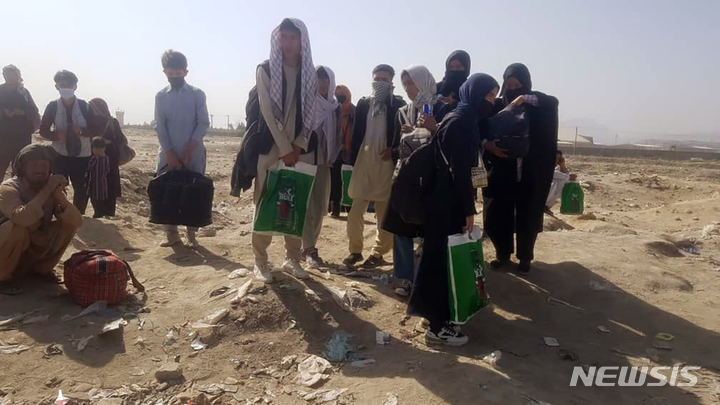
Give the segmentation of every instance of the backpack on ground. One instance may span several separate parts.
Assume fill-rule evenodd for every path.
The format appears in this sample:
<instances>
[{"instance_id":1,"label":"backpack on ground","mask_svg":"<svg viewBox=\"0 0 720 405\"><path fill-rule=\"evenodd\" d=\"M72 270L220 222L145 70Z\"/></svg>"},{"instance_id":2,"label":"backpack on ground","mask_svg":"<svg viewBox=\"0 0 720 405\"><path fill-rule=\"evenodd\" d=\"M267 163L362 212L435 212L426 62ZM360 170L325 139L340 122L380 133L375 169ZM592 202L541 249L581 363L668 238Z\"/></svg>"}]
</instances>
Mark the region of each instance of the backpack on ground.
<instances>
[{"instance_id":1,"label":"backpack on ground","mask_svg":"<svg viewBox=\"0 0 720 405\"><path fill-rule=\"evenodd\" d=\"M123 303L127 296L127 283L130 279L134 287L140 292L145 291L144 286L138 281L127 262L121 259L110 250L83 250L72 255L64 264L64 283L73 302L83 307L87 307L98 301L105 301L110 305Z\"/></svg>"}]
</instances>

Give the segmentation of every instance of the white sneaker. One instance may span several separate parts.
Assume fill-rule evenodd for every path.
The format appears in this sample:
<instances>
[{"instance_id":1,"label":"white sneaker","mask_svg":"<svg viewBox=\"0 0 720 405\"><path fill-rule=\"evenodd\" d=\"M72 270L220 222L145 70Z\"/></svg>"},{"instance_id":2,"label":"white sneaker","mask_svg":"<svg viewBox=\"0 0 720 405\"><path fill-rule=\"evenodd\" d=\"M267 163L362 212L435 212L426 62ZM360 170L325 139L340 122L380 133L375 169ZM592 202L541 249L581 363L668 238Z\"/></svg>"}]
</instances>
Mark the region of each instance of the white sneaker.
<instances>
[{"instance_id":1,"label":"white sneaker","mask_svg":"<svg viewBox=\"0 0 720 405\"><path fill-rule=\"evenodd\" d=\"M308 273L304 270L298 261L292 260L287 260L283 265L283 269L288 272L292 274L296 277L300 279L309 279L310 277Z\"/></svg>"},{"instance_id":2,"label":"white sneaker","mask_svg":"<svg viewBox=\"0 0 720 405\"><path fill-rule=\"evenodd\" d=\"M253 273L255 279L264 283L269 284L273 282L274 280L272 273L271 274L272 269L269 264L265 264L260 266L255 265Z\"/></svg>"},{"instance_id":3,"label":"white sneaker","mask_svg":"<svg viewBox=\"0 0 720 405\"><path fill-rule=\"evenodd\" d=\"M449 346L462 346L468 343L469 339L467 335L464 335L456 325L447 325L437 331L433 331L429 328L426 332L425 336L427 343L440 343Z\"/></svg>"}]
</instances>

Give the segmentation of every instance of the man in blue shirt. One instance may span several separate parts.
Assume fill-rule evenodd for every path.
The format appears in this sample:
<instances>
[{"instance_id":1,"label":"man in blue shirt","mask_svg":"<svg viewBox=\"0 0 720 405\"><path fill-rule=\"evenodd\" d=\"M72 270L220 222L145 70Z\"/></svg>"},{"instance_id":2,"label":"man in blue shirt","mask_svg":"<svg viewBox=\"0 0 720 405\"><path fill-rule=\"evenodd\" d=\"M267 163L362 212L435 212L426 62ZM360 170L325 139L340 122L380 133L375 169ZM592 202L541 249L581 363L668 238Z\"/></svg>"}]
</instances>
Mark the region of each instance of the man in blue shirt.
<instances>
[{"instance_id":1,"label":"man in blue shirt","mask_svg":"<svg viewBox=\"0 0 720 405\"><path fill-rule=\"evenodd\" d=\"M170 85L157 93L155 101L155 129L160 143L157 169L158 173L184 168L204 175L206 168L206 150L203 143L203 139L209 126L209 116L206 103L206 97L203 91L186 83L185 78L188 72L187 67L187 59L183 54L169 49L163 55L161 60L164 72L168 79ZM168 225L166 229L167 240L160 246L167 247L182 243L177 227ZM197 247L196 228L188 227L187 232L188 244L192 247Z\"/></svg>"}]
</instances>

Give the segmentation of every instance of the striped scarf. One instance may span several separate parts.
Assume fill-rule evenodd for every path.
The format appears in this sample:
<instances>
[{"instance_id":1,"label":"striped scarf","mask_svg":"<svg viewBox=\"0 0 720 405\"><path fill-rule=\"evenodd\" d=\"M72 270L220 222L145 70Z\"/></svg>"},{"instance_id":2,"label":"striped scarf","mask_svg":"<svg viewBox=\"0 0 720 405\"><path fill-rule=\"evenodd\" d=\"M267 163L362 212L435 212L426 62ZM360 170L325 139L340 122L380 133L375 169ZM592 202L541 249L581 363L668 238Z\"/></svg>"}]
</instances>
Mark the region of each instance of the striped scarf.
<instances>
[{"instance_id":1,"label":"striped scarf","mask_svg":"<svg viewBox=\"0 0 720 405\"><path fill-rule=\"evenodd\" d=\"M387 107L386 103L392 95L394 86L390 83L378 81L374 81L372 84L373 90L371 96L372 116L375 117L387 111Z\"/></svg>"},{"instance_id":2,"label":"striped scarf","mask_svg":"<svg viewBox=\"0 0 720 405\"><path fill-rule=\"evenodd\" d=\"M314 112L317 89L317 74L313 63L309 37L306 26L300 19L289 19L301 33L301 52L300 75L301 84L300 89L301 93L300 97L302 110L303 134L309 134L313 129L315 116ZM284 130L283 117L283 94L282 90L283 74L283 57L280 42L281 34L279 25L273 32L271 38L270 73L270 96L272 101L273 115L279 130Z\"/></svg>"}]
</instances>

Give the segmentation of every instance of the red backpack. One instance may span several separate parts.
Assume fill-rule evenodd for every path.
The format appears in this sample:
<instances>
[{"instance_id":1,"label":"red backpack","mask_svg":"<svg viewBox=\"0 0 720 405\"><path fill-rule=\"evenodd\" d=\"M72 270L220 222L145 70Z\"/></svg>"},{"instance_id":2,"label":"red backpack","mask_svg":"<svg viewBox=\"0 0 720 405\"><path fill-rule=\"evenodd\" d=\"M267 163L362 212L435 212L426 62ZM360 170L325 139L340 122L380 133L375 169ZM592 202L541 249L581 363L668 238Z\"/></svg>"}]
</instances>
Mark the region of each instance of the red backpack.
<instances>
[{"instance_id":1,"label":"red backpack","mask_svg":"<svg viewBox=\"0 0 720 405\"><path fill-rule=\"evenodd\" d=\"M133 286L142 293L145 289L135 276L127 262L121 259L110 250L83 250L72 255L64 264L64 282L72 301L81 306L86 307L98 301L106 301L109 305L122 303L127 298L127 285L128 279L132 280Z\"/></svg>"}]
</instances>

